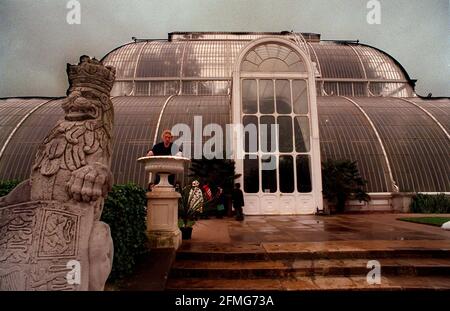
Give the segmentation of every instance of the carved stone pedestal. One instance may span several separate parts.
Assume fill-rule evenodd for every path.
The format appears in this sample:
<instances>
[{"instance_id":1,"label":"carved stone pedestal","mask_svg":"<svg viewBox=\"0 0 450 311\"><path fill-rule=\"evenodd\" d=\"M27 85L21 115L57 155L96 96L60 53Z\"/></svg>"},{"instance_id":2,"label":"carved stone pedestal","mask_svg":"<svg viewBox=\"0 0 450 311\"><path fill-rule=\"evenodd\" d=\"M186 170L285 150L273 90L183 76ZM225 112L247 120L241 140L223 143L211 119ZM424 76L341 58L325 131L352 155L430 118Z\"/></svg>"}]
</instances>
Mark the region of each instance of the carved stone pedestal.
<instances>
[{"instance_id":1,"label":"carved stone pedestal","mask_svg":"<svg viewBox=\"0 0 450 311\"><path fill-rule=\"evenodd\" d=\"M181 244L181 232L178 227L178 199L180 198L180 194L171 188L170 189L159 187L155 187L153 191L147 193L148 202L147 205L147 233L149 240L149 248L173 248L177 249Z\"/></svg>"},{"instance_id":2,"label":"carved stone pedestal","mask_svg":"<svg viewBox=\"0 0 450 311\"><path fill-rule=\"evenodd\" d=\"M178 201L181 195L174 190L173 186L168 183L168 175L183 172L185 164L189 162L189 159L181 157L164 156L140 157L138 161L145 164L145 171L160 174L160 183L154 187L152 191L147 193L147 235L149 239L149 248L171 248L178 249L181 244L182 240L181 232L178 226Z\"/></svg>"}]
</instances>

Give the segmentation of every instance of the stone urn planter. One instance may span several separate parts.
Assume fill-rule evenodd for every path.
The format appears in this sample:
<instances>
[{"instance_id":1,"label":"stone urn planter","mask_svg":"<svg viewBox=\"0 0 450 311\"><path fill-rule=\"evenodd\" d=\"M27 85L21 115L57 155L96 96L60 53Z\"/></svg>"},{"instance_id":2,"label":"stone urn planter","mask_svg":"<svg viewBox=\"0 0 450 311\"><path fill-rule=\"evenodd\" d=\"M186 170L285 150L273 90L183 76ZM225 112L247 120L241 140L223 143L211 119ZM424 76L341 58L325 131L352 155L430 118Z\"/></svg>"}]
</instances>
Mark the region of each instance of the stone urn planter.
<instances>
[{"instance_id":1,"label":"stone urn planter","mask_svg":"<svg viewBox=\"0 0 450 311\"><path fill-rule=\"evenodd\" d=\"M144 157L138 158L138 162L144 164L144 168L146 172L160 175L160 181L154 188L156 191L159 187L159 190L166 190L173 191L174 189L172 185L168 181L168 176L171 174L175 174L184 172L185 165L190 162L190 159L184 157L174 156L148 156Z\"/></svg>"},{"instance_id":2,"label":"stone urn planter","mask_svg":"<svg viewBox=\"0 0 450 311\"><path fill-rule=\"evenodd\" d=\"M178 201L181 196L168 181L168 176L171 174L183 173L186 165L190 160L187 158L175 156L151 156L138 158L138 162L142 163L146 172L160 175L160 183L153 187L152 192L147 192L147 235L149 239L149 248L173 248L177 249L181 244L181 232L178 226Z\"/></svg>"}]
</instances>

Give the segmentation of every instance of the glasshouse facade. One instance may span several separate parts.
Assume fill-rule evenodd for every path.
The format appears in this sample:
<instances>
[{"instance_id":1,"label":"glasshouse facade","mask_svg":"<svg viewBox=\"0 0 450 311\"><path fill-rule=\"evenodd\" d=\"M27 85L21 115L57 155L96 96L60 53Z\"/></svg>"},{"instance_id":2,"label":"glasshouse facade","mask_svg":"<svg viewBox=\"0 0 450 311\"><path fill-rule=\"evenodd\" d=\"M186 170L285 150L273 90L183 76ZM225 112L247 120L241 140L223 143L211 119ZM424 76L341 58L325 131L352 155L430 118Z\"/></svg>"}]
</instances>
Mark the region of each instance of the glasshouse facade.
<instances>
[{"instance_id":1,"label":"glasshouse facade","mask_svg":"<svg viewBox=\"0 0 450 311\"><path fill-rule=\"evenodd\" d=\"M318 34L284 32L278 33L170 33L167 40L135 40L108 53L101 62L116 67L116 80L111 94L115 112L114 145L112 168L116 183L135 182L145 186L149 178L137 161L159 138L164 129L172 129L176 140L184 145L183 152L189 158L228 156L235 160L245 197L244 212L249 215L292 214L311 214L323 209L321 178L321 161L328 159L345 159L356 161L363 178L367 180L366 190L373 198L369 203L349 202L350 207L356 210L394 210L405 195L416 192L433 193L450 192L450 100L446 98L421 98L414 93L414 83L400 64L391 56L373 47L351 41L323 41ZM0 100L0 179L24 179L28 177L37 145L62 115L61 98L8 98Z\"/></svg>"}]
</instances>

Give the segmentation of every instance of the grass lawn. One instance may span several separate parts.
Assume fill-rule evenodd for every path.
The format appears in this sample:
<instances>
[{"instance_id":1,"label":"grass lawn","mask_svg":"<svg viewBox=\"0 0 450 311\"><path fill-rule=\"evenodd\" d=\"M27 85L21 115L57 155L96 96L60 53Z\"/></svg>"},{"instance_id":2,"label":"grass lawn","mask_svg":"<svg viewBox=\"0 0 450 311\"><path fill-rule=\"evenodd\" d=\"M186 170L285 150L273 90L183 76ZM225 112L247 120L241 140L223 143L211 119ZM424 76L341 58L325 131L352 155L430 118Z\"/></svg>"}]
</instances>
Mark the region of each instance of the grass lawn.
<instances>
[{"instance_id":1,"label":"grass lawn","mask_svg":"<svg viewBox=\"0 0 450 311\"><path fill-rule=\"evenodd\" d=\"M439 227L444 223L448 221L450 221L450 217L410 217L408 218L398 218L397 220L405 221L410 222L422 224L437 226L439 226Z\"/></svg>"}]
</instances>

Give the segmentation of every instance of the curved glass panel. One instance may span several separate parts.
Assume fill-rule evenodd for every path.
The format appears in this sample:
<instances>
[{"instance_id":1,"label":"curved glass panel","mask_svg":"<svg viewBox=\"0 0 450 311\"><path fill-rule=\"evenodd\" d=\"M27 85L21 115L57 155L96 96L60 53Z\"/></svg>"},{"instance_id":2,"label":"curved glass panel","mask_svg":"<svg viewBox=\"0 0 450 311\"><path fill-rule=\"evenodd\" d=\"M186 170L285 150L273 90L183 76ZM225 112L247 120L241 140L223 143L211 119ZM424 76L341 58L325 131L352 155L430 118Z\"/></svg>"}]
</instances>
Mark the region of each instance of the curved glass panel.
<instances>
[{"instance_id":1,"label":"curved glass panel","mask_svg":"<svg viewBox=\"0 0 450 311\"><path fill-rule=\"evenodd\" d=\"M34 156L37 150L38 145L43 141L45 137L55 125L58 120L63 117L63 110L61 107L61 100L52 100L36 110L27 118L17 130L5 150L0 163L0 173L1 179L16 179L23 180L29 178L31 170L31 166L34 160Z\"/></svg>"},{"instance_id":2,"label":"curved glass panel","mask_svg":"<svg viewBox=\"0 0 450 311\"><path fill-rule=\"evenodd\" d=\"M435 117L440 124L446 129L447 133L450 133L450 99L447 98L445 99L424 100L419 98L407 98L412 101L428 112L434 117Z\"/></svg>"},{"instance_id":3,"label":"curved glass panel","mask_svg":"<svg viewBox=\"0 0 450 311\"><path fill-rule=\"evenodd\" d=\"M362 79L365 78L363 69L357 55L350 46L344 44L340 44L332 42L321 42L319 43L311 43L310 45L314 50L320 63L321 73L322 74L321 78L358 78Z\"/></svg>"},{"instance_id":4,"label":"curved glass panel","mask_svg":"<svg viewBox=\"0 0 450 311\"><path fill-rule=\"evenodd\" d=\"M0 150L2 149L8 138L11 133L20 121L31 111L35 108L44 103L50 100L48 99L28 99L12 98L10 99L0 99Z\"/></svg>"},{"instance_id":5,"label":"curved glass panel","mask_svg":"<svg viewBox=\"0 0 450 311\"><path fill-rule=\"evenodd\" d=\"M132 43L119 48L107 55L103 61L104 64L116 67L116 83L123 79L133 79L135 72L137 78L165 78L169 77L174 78L190 77L231 78L233 66L235 61L243 47L248 44L248 41L216 41L151 41Z\"/></svg>"},{"instance_id":6,"label":"curved glass panel","mask_svg":"<svg viewBox=\"0 0 450 311\"><path fill-rule=\"evenodd\" d=\"M136 73L136 78L153 77L179 77L181 72L181 63L184 45L183 43L173 42L169 44L163 41L146 42L146 43L142 50L137 64Z\"/></svg>"},{"instance_id":7,"label":"curved glass panel","mask_svg":"<svg viewBox=\"0 0 450 311\"><path fill-rule=\"evenodd\" d=\"M120 97L112 99L115 113L114 120L113 145L113 153L111 167L114 177L115 183L124 183L132 181L146 187L148 182L148 176L145 172L142 165L135 160L142 156L144 156L153 145L153 141L155 133L155 126L164 103L168 97L143 97Z\"/></svg>"},{"instance_id":8,"label":"curved glass panel","mask_svg":"<svg viewBox=\"0 0 450 311\"><path fill-rule=\"evenodd\" d=\"M145 46L147 42L140 42L136 43L131 43L121 47L113 51L107 55L103 61L103 65L112 66L116 68L116 79L129 78L133 78L138 60L138 56L143 46Z\"/></svg>"},{"instance_id":9,"label":"curved glass panel","mask_svg":"<svg viewBox=\"0 0 450 311\"><path fill-rule=\"evenodd\" d=\"M278 43L264 43L257 46L247 53L241 65L241 70L244 71L254 72L258 71L263 72L305 72L305 67L303 61L297 53L289 47Z\"/></svg>"},{"instance_id":10,"label":"curved glass panel","mask_svg":"<svg viewBox=\"0 0 450 311\"><path fill-rule=\"evenodd\" d=\"M365 69L368 79L385 79L402 80L407 79L401 70L391 57L373 48L366 46L359 45L355 45L354 47L360 57Z\"/></svg>"},{"instance_id":11,"label":"curved glass panel","mask_svg":"<svg viewBox=\"0 0 450 311\"><path fill-rule=\"evenodd\" d=\"M329 159L340 160L349 159L357 162L359 170L363 178L367 180L366 190L370 192L388 192L391 188L389 174L385 158L380 144L369 122L358 108L350 102L340 97L317 97L318 107L321 154L322 161ZM377 99L382 101L385 99Z\"/></svg>"},{"instance_id":12,"label":"curved glass panel","mask_svg":"<svg viewBox=\"0 0 450 311\"><path fill-rule=\"evenodd\" d=\"M390 162L393 176L401 191L410 192L436 192L447 191L450 184L450 159L449 154L450 142L444 133L434 121L420 109L414 105L399 99L389 98L382 100L375 98L357 98L356 102L363 108L374 124L382 140Z\"/></svg>"},{"instance_id":13,"label":"curved glass panel","mask_svg":"<svg viewBox=\"0 0 450 311\"><path fill-rule=\"evenodd\" d=\"M185 47L183 63L183 70L182 77L222 77L229 76L232 68L232 63L230 62L229 51L229 42L223 41L211 41L207 42L203 41L191 41L184 43Z\"/></svg>"}]
</instances>

